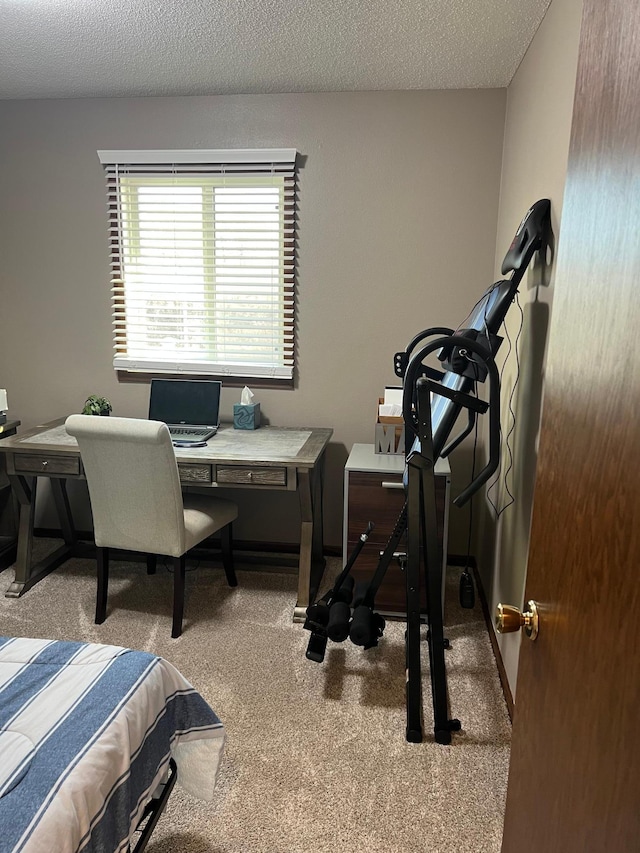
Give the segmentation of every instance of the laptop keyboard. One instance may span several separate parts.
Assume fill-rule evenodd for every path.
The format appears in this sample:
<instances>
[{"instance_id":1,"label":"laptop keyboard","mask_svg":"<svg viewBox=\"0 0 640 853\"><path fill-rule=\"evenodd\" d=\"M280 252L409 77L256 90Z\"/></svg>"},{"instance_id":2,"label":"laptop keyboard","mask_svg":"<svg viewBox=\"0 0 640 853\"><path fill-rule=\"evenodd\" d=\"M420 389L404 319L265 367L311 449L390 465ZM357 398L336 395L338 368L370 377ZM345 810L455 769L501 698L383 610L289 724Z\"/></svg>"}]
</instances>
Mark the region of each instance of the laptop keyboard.
<instances>
[{"instance_id":1,"label":"laptop keyboard","mask_svg":"<svg viewBox=\"0 0 640 853\"><path fill-rule=\"evenodd\" d=\"M170 432L172 436L192 436L194 437L203 436L210 432L210 429L200 429L178 428L172 428Z\"/></svg>"}]
</instances>

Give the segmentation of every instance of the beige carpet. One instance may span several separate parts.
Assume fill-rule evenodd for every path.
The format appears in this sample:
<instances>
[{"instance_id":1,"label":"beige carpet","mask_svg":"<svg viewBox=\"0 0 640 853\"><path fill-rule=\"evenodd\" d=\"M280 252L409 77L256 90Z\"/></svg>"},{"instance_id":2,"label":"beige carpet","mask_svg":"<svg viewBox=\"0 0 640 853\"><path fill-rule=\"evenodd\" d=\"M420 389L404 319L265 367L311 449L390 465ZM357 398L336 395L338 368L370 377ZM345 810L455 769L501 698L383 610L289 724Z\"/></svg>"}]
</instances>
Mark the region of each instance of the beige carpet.
<instances>
[{"instance_id":1,"label":"beige carpet","mask_svg":"<svg viewBox=\"0 0 640 853\"><path fill-rule=\"evenodd\" d=\"M152 853L330 853L351 850L373 853L443 853L499 851L508 768L510 727L481 610L463 611L457 604L457 571L452 571L445 620L452 649L446 653L452 714L461 720L463 729L448 747L433 743L429 674L424 677L425 743L409 744L405 739L403 624L389 623L380 647L364 652L349 643L330 645L322 666L304 658L309 634L291 620L297 589L294 575L238 570L239 588L230 591L220 568L199 566L188 572L185 631L179 640L170 640L172 576L162 567L156 576L147 576L143 564L113 564L107 622L94 626L95 568L90 560L71 560L18 600L3 597L13 577L13 568L0 573L0 634L112 643L154 652L168 659L195 685L224 721L228 739L216 803L205 804L176 789L147 849ZM329 571L340 568L333 559ZM423 658L427 669L426 643Z\"/></svg>"}]
</instances>

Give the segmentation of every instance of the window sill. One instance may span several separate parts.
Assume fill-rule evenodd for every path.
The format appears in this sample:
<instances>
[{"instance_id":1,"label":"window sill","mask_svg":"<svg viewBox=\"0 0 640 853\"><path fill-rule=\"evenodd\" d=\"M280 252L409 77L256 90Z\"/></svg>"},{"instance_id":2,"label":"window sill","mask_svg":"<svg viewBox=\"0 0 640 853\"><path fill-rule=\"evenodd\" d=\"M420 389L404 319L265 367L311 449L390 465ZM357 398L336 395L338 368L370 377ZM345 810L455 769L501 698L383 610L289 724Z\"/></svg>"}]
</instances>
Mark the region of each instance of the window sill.
<instances>
[{"instance_id":1,"label":"window sill","mask_svg":"<svg viewBox=\"0 0 640 853\"><path fill-rule=\"evenodd\" d=\"M152 379L199 379L218 380L222 382L224 387L240 387L249 386L253 388L262 388L284 390L294 390L294 379L275 379L264 377L248 377L221 375L181 373L178 374L130 371L122 370L116 370L118 382L129 383L149 384Z\"/></svg>"}]
</instances>

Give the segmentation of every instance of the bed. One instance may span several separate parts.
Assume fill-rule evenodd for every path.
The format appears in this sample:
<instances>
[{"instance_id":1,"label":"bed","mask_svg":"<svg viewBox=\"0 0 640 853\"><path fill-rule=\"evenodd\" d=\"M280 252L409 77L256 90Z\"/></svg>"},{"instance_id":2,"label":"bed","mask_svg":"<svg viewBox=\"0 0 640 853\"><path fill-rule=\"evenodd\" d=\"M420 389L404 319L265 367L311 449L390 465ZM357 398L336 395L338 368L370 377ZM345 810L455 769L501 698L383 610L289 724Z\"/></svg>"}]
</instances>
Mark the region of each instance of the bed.
<instances>
[{"instance_id":1,"label":"bed","mask_svg":"<svg viewBox=\"0 0 640 853\"><path fill-rule=\"evenodd\" d=\"M221 721L192 685L167 661L152 654L109 645L35 639L0 637L0 852L5 853L77 853L125 853L137 843L142 850L177 776L182 787L200 799L212 800L224 742L224 731ZM147 823L146 840L137 835L141 822Z\"/></svg>"}]
</instances>

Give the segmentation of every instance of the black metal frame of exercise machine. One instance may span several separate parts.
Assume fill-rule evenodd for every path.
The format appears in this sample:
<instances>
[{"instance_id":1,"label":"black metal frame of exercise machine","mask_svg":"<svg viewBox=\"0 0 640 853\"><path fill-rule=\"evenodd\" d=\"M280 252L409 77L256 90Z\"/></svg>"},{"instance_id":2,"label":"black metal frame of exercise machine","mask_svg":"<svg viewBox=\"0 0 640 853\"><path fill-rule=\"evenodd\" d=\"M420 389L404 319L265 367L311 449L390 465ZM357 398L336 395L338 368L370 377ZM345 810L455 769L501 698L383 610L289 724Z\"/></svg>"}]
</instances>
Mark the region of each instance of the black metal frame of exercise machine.
<instances>
[{"instance_id":1,"label":"black metal frame of exercise machine","mask_svg":"<svg viewBox=\"0 0 640 853\"><path fill-rule=\"evenodd\" d=\"M407 554L405 571L407 610L406 648L407 662L406 703L407 718L406 739L413 742L422 742L422 706L420 650L420 626L423 620L420 607L421 551L423 556L426 599L427 638L434 717L434 737L437 743L448 744L451 740L451 732L461 728L458 719L450 719L444 653L450 644L444 635L441 597L443 562L438 535L434 470L436 460L441 455L434 444L431 419L431 394L444 395L469 412L469 421L475 423L475 414L489 412L489 459L486 466L454 501L455 506L463 506L498 468L500 452L500 381L493 356L482 344L459 335L453 335L446 338L437 338L417 351L407 367L403 405L407 444L410 440L409 427L415 437L406 457L406 501ZM424 376L424 358L444 347L463 349L475 364L485 369L489 379L489 403L462 391L445 388L434 379ZM459 443L460 438L451 443L451 449Z\"/></svg>"},{"instance_id":2,"label":"black metal frame of exercise machine","mask_svg":"<svg viewBox=\"0 0 640 853\"><path fill-rule=\"evenodd\" d=\"M437 743L449 744L452 732L460 728L459 720L449 718L444 652L449 645L444 636L441 596L443 563L437 525L434 467L437 459L431 431L431 394L441 394L474 414L489 411L490 421L489 461L483 470L453 503L461 507L496 470L499 464L500 435L499 378L493 357L484 345L463 336L436 337L415 353L406 369L403 403L407 444L405 483L407 498L371 580L354 594L350 571L373 526L369 525L352 552L346 565L329 592L308 609L304 627L311 632L306 655L317 663L323 660L328 639L340 643L349 637L353 643L367 649L376 646L385 628L384 618L374 611L375 597L405 531L407 535L407 554L404 563L406 587L406 709L407 713L406 740L413 742L422 742L422 699L420 649L420 626L426 617L434 716L434 736ZM436 372L422 363L432 353L446 347L457 347L472 355L474 363L483 367L489 378L489 403L460 390L445 388L437 380ZM424 576L426 584L426 613L421 613L421 552L424 560ZM423 337L441 332L437 329L423 333ZM429 370L430 378L423 374Z\"/></svg>"},{"instance_id":3,"label":"black metal frame of exercise machine","mask_svg":"<svg viewBox=\"0 0 640 853\"><path fill-rule=\"evenodd\" d=\"M473 430L478 414L489 412L489 462L452 503L461 508L497 469L500 461L500 381L494 358L502 340L497 333L535 251L546 251L550 230L550 202L543 198L526 212L502 264L502 273L512 272L512 278L497 282L485 292L475 307L480 306L470 326L457 332L443 327L433 327L415 335L405 351L394 355L394 370L403 380L403 414L405 425L405 503L370 582L354 591L351 569L374 524L369 523L332 588L308 609L304 627L311 632L306 657L320 663L324 658L327 641L341 642L348 638L367 649L376 646L386 626L383 617L374 611L375 597L405 531L407 535L407 554L402 564L405 571L407 611L406 648L406 739L413 742L422 742L422 689L420 653L420 627L426 616L434 719L434 737L437 743L450 744L452 731L460 729L460 721L450 718L444 652L450 646L444 634L441 598L443 561L438 537L434 472L435 460L448 455ZM463 408L467 410L467 426L452 440L448 438ZM489 377L488 403L473 394L476 384ZM420 612L421 553L424 563L426 614ZM438 371L424 363L433 353L437 353L445 372ZM444 401L444 406L434 418L434 401Z\"/></svg>"}]
</instances>

